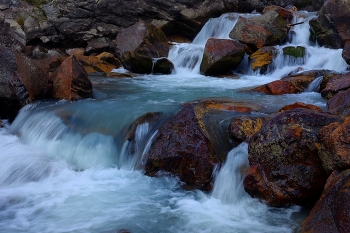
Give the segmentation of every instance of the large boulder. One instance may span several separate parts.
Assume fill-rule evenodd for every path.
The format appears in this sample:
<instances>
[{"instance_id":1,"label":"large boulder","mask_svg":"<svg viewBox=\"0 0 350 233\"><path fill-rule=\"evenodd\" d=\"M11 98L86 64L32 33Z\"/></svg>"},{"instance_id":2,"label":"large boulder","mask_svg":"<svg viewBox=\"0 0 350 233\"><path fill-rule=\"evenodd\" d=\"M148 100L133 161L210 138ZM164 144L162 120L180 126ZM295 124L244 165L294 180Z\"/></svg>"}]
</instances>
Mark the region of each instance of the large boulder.
<instances>
[{"instance_id":1,"label":"large boulder","mask_svg":"<svg viewBox=\"0 0 350 233\"><path fill-rule=\"evenodd\" d=\"M349 169L350 167L350 116L345 118L343 122L335 122L329 125L322 128L318 133L318 137L322 144L322 149L320 155L324 167L326 171L330 173L335 170L342 170Z\"/></svg>"},{"instance_id":2,"label":"large boulder","mask_svg":"<svg viewBox=\"0 0 350 233\"><path fill-rule=\"evenodd\" d=\"M326 1L318 13L318 17L309 21L311 27L310 29L313 37L319 44L319 45L336 49L343 48L346 41L350 41L350 27L349 23L350 17L350 1Z\"/></svg>"},{"instance_id":3,"label":"large boulder","mask_svg":"<svg viewBox=\"0 0 350 233\"><path fill-rule=\"evenodd\" d=\"M326 86L321 92L322 97L329 99L333 97L336 94L341 91L346 90L350 88L350 71L349 73L333 75L327 83Z\"/></svg>"},{"instance_id":4,"label":"large boulder","mask_svg":"<svg viewBox=\"0 0 350 233\"><path fill-rule=\"evenodd\" d=\"M196 102L186 104L182 110L164 124L158 131L154 138L147 156L147 161L145 167L146 174L152 176L170 173L171 174L179 177L180 180L186 183L187 187L199 189L208 191L212 189L213 181L213 172L216 166L221 164L226 158L228 152L232 147L229 141L227 133L227 129L229 122L233 115L240 111L246 112L253 109L258 109L257 105L247 105L245 108L242 103L238 103L227 100L203 100Z\"/></svg>"},{"instance_id":5,"label":"large boulder","mask_svg":"<svg viewBox=\"0 0 350 233\"><path fill-rule=\"evenodd\" d=\"M311 211L308 217L303 221L302 226L302 233L325 233L334 232L345 233L349 231L350 227L350 220L349 216L350 202L349 203L350 195L350 170L343 171L334 171L328 179L321 197Z\"/></svg>"},{"instance_id":6,"label":"large boulder","mask_svg":"<svg viewBox=\"0 0 350 233\"><path fill-rule=\"evenodd\" d=\"M225 74L230 71L234 70L240 63L244 56L245 52L244 45L235 40L220 39L210 38L206 43L204 50L202 62L200 68L201 72L206 75L218 75Z\"/></svg>"},{"instance_id":7,"label":"large boulder","mask_svg":"<svg viewBox=\"0 0 350 233\"><path fill-rule=\"evenodd\" d=\"M292 17L287 17L283 14L276 8L271 8L259 16L249 18L239 17L239 18L235 26L229 34L230 38L239 40L242 43L246 44L253 52L264 46L281 44L285 39L287 35L289 28L288 23L291 21ZM292 12L289 14L292 16Z\"/></svg>"},{"instance_id":8,"label":"large boulder","mask_svg":"<svg viewBox=\"0 0 350 233\"><path fill-rule=\"evenodd\" d=\"M339 92L330 99L327 102L327 107L329 111L335 114L341 115L342 116L346 116L350 115L350 88L346 90L344 90Z\"/></svg>"},{"instance_id":9,"label":"large boulder","mask_svg":"<svg viewBox=\"0 0 350 233\"><path fill-rule=\"evenodd\" d=\"M52 98L56 99L60 99L75 100L83 98L92 98L92 84L88 77L87 73L74 56L70 56L50 75L50 79L52 83L52 89L49 94Z\"/></svg>"},{"instance_id":10,"label":"large boulder","mask_svg":"<svg viewBox=\"0 0 350 233\"><path fill-rule=\"evenodd\" d=\"M323 112L307 109L296 108L288 111L284 111L272 119L265 122L257 133L250 137L248 150L250 167L244 179L244 188L252 197L256 197L261 199L271 206L308 205L313 204L320 196L327 177L318 154L321 148L320 143L317 137L317 133L322 127L341 120L339 117Z\"/></svg>"},{"instance_id":11,"label":"large boulder","mask_svg":"<svg viewBox=\"0 0 350 233\"><path fill-rule=\"evenodd\" d=\"M169 50L169 46L165 34L159 29L153 25L141 21L129 27L124 29L117 35L116 41L116 52L122 59L123 66L127 69L137 73L151 73L153 65L153 61L152 60L156 58L167 57Z\"/></svg>"}]
</instances>

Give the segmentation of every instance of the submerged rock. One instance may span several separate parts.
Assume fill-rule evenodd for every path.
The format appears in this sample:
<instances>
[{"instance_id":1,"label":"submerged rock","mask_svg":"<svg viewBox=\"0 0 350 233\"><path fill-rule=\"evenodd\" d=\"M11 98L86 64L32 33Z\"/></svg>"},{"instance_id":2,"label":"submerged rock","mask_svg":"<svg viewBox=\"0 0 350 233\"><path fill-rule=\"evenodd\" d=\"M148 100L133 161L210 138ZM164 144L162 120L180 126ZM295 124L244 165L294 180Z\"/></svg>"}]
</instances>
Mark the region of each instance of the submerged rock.
<instances>
[{"instance_id":1,"label":"submerged rock","mask_svg":"<svg viewBox=\"0 0 350 233\"><path fill-rule=\"evenodd\" d=\"M244 188L252 197L256 197L265 201L272 206L307 205L313 204L320 196L327 177L321 161L318 155L320 151L320 143L317 137L318 131L324 126L340 121L340 118L331 114L314 110L297 108L289 111L285 111L273 118L265 122L257 133L250 137L248 141L249 145L249 161L250 167L244 179Z\"/></svg>"},{"instance_id":2,"label":"submerged rock","mask_svg":"<svg viewBox=\"0 0 350 233\"><path fill-rule=\"evenodd\" d=\"M334 171L328 179L321 197L311 211L308 217L303 221L302 226L302 233L325 233L334 232L345 233L349 231L350 227L350 220L349 216L350 202L349 203L350 195L350 169L345 171Z\"/></svg>"},{"instance_id":3,"label":"submerged rock","mask_svg":"<svg viewBox=\"0 0 350 233\"><path fill-rule=\"evenodd\" d=\"M206 75L219 75L224 74L235 69L239 65L245 54L244 45L235 40L220 39L210 38L206 43L204 50L202 62L200 68L201 72Z\"/></svg>"}]
</instances>

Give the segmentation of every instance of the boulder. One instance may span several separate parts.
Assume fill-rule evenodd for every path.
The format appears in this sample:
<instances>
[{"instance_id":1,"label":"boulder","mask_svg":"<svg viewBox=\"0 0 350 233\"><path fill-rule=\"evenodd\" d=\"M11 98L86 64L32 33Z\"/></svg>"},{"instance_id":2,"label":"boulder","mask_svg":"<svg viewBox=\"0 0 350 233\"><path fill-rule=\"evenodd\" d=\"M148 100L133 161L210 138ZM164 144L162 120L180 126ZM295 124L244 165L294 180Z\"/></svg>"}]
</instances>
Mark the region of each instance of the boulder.
<instances>
[{"instance_id":1,"label":"boulder","mask_svg":"<svg viewBox=\"0 0 350 233\"><path fill-rule=\"evenodd\" d=\"M301 92L289 81L277 80L270 83L252 89L253 92L260 92L271 95L292 94Z\"/></svg>"},{"instance_id":2,"label":"boulder","mask_svg":"<svg viewBox=\"0 0 350 233\"><path fill-rule=\"evenodd\" d=\"M220 99L214 100L202 100L186 104L183 109L165 123L158 131L154 138L147 156L147 161L145 167L146 175L154 176L166 173L178 176L181 181L185 182L188 187L208 191L212 189L213 181L213 172L216 166L225 160L228 152L232 147L229 141L227 133L227 129L229 121L236 112L228 109L234 109L236 104L238 109L243 109L243 104Z\"/></svg>"},{"instance_id":3,"label":"boulder","mask_svg":"<svg viewBox=\"0 0 350 233\"><path fill-rule=\"evenodd\" d=\"M327 83L326 86L321 92L322 97L329 99L333 97L334 95L343 90L346 90L350 88L350 71L349 73L333 75Z\"/></svg>"},{"instance_id":4,"label":"boulder","mask_svg":"<svg viewBox=\"0 0 350 233\"><path fill-rule=\"evenodd\" d=\"M13 49L13 50L18 51L22 51L24 50L24 46L19 39L17 34L11 29L11 25L5 20L5 16L0 12L0 46Z\"/></svg>"},{"instance_id":5,"label":"boulder","mask_svg":"<svg viewBox=\"0 0 350 233\"><path fill-rule=\"evenodd\" d=\"M329 111L335 114L337 114L341 116L346 116L350 115L350 87L349 89L342 91L339 92L330 99L327 102L327 107Z\"/></svg>"},{"instance_id":6,"label":"boulder","mask_svg":"<svg viewBox=\"0 0 350 233\"><path fill-rule=\"evenodd\" d=\"M159 29L153 25L141 21L129 27L121 30L116 39L116 53L121 57L123 65L126 69L130 70L136 73L151 73L153 64L152 59L156 58L167 57L169 50L169 46L167 43L167 39L164 33Z\"/></svg>"},{"instance_id":7,"label":"boulder","mask_svg":"<svg viewBox=\"0 0 350 233\"><path fill-rule=\"evenodd\" d=\"M350 41L347 41L344 46L342 53L342 55L343 59L348 63L346 64L350 64Z\"/></svg>"},{"instance_id":8,"label":"boulder","mask_svg":"<svg viewBox=\"0 0 350 233\"><path fill-rule=\"evenodd\" d=\"M83 98L92 98L92 84L88 77L87 73L74 56L70 56L70 57L63 61L61 65L50 75L50 79L52 83L52 89L49 96L55 99L60 99L75 100Z\"/></svg>"},{"instance_id":9,"label":"boulder","mask_svg":"<svg viewBox=\"0 0 350 233\"><path fill-rule=\"evenodd\" d=\"M288 23L291 21L282 17L286 17L280 13L282 12L277 10L277 9L272 8L260 16L248 18L239 17L239 18L235 26L229 34L230 38L239 40L240 42L245 44L253 50L251 51L255 51L264 46L273 45L278 45L282 43L285 39L287 35L289 28Z\"/></svg>"},{"instance_id":10,"label":"boulder","mask_svg":"<svg viewBox=\"0 0 350 233\"><path fill-rule=\"evenodd\" d=\"M204 50L202 62L200 66L200 70L203 74L208 75L219 75L224 74L235 69L239 65L245 54L244 45L235 40L221 39L210 38L206 43Z\"/></svg>"},{"instance_id":11,"label":"boulder","mask_svg":"<svg viewBox=\"0 0 350 233\"><path fill-rule=\"evenodd\" d=\"M349 216L350 202L349 203L350 195L350 170L343 171L334 171L328 179L321 197L311 211L308 217L303 221L301 233L325 233L334 232L345 233L349 231L350 227L350 220Z\"/></svg>"},{"instance_id":12,"label":"boulder","mask_svg":"<svg viewBox=\"0 0 350 233\"><path fill-rule=\"evenodd\" d=\"M342 122L335 122L329 125L324 127L319 131L318 136L319 139L322 144L322 149L320 155L324 167L326 171L330 173L335 170L342 170L349 169L350 167L350 116L345 118Z\"/></svg>"},{"instance_id":13,"label":"boulder","mask_svg":"<svg viewBox=\"0 0 350 233\"><path fill-rule=\"evenodd\" d=\"M249 57L251 61L252 69L253 71L260 70L260 73L263 74L267 72L268 70L268 66L272 63L274 58L276 58L278 52L276 48L271 46L266 46L259 49L255 52L249 56Z\"/></svg>"},{"instance_id":14,"label":"boulder","mask_svg":"<svg viewBox=\"0 0 350 233\"><path fill-rule=\"evenodd\" d=\"M320 143L317 137L318 131L324 126L340 121L340 118L328 113L307 109L298 108L293 110L285 111L267 121L263 124L259 131L249 138L248 155L250 167L244 179L244 188L251 196L262 199L268 204L272 206L307 205L313 204L320 196L327 177L321 161L318 155L320 151Z\"/></svg>"},{"instance_id":15,"label":"boulder","mask_svg":"<svg viewBox=\"0 0 350 233\"><path fill-rule=\"evenodd\" d=\"M350 13L348 9L350 8L350 1L326 1L318 13L318 17L314 19L310 20L310 30L314 39L318 42L320 46L323 46L336 49L343 48L346 41L350 41L350 26L348 23L350 19Z\"/></svg>"}]
</instances>

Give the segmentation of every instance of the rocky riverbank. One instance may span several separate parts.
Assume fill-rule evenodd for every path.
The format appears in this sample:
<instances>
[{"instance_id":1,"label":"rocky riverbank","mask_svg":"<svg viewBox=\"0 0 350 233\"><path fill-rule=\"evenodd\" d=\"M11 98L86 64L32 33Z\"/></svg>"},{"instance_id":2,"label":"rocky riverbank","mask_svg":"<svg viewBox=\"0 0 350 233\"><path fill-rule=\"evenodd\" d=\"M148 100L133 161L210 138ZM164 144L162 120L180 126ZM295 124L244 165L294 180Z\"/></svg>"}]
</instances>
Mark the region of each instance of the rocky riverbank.
<instances>
[{"instance_id":1,"label":"rocky riverbank","mask_svg":"<svg viewBox=\"0 0 350 233\"><path fill-rule=\"evenodd\" d=\"M296 9L319 10L317 16L310 21L311 35L322 46L343 50L342 56L350 65L350 27L347 23L350 19L350 2L316 1L311 5L303 4L307 1L149 1L23 1L7 0L0 7L0 118L13 120L20 108L29 103L45 99L59 99L75 100L94 97L88 74L112 75L111 70L122 66L133 72L122 76L132 77L136 73L171 73L175 65L166 58L172 42L191 41L209 18L228 12L251 12L256 9L261 15L250 18L239 17L236 25L230 33L230 39L209 39L205 47L203 59L200 69L201 74L216 76L226 75L238 66L245 55L249 56L253 69L265 74L276 57L275 46L284 42L293 29L292 20L294 16L303 17ZM348 206L345 200L349 197L350 141L349 115L350 111L350 74L326 70L301 71L297 70L279 80L245 91L265 93L269 95L296 94L302 92L317 78L322 77L319 93L327 100L327 110L302 103L286 106L277 112L272 112L256 103L244 103L223 99L206 99L185 104L182 110L161 125L146 156L145 171L147 175L171 174L179 177L186 187L210 191L213 185L213 171L225 161L227 152L242 141L249 143L249 168L241 168L245 174L244 185L246 192L272 206L280 207L294 205L314 206L309 217L302 223L303 232L346 232L350 227L350 218L346 213ZM291 47L283 48L283 54L297 59L305 57L305 47ZM224 128L217 127L214 122L227 117L227 112L236 114ZM142 122L154 123L159 114L148 114ZM250 112L259 112L262 116L251 116Z\"/></svg>"}]
</instances>

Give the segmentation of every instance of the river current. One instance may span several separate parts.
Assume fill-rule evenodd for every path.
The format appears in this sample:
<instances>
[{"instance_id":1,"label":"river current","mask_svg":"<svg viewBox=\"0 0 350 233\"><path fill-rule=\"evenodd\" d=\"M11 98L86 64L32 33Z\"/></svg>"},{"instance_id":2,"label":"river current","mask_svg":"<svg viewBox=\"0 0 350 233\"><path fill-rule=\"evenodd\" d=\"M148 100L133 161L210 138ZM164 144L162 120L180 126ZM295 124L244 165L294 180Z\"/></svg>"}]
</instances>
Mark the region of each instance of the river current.
<instances>
[{"instance_id":1,"label":"river current","mask_svg":"<svg viewBox=\"0 0 350 233\"><path fill-rule=\"evenodd\" d=\"M167 56L175 65L175 71L170 75L140 75L134 78L117 79L98 76L90 77L93 84L94 98L72 102L63 100L57 102L49 101L41 101L25 106L20 112L14 122L0 129L0 232L116 232L125 230L132 233L145 232L155 233L160 232L233 232L237 233L254 232L297 232L301 223L308 211L298 206L287 208L271 208L246 194L242 186L241 167L248 165L247 156L247 144L243 143L229 152L225 163L217 173L213 191L208 193L197 190L184 190L180 181L175 177L147 177L137 165L138 161L129 158L125 138L129 128L136 118L148 112L163 112L171 116L181 109L183 103L204 98L223 97L237 101L254 102L271 112L297 101L316 105L324 109L326 108L325 100L316 92L318 83L314 83L306 92L299 94L272 96L241 91L276 80L296 70L329 69L344 73L348 67L341 55L342 50L334 50L323 48L309 41L309 29L307 21L316 14L305 12L298 12L293 22L306 22L293 28L285 45L275 46L280 50L285 46L302 46L306 48L306 56L302 59L292 59L280 53L268 73L263 75L250 69L247 56L238 69L240 79L207 77L199 74L199 68L205 42L209 37L226 38L236 22L238 14L227 14L209 21L191 44L175 44ZM149 147L156 129L144 123L136 131L136 137L140 142L139 154L144 154ZM243 17L255 17L255 13Z\"/></svg>"}]
</instances>

